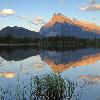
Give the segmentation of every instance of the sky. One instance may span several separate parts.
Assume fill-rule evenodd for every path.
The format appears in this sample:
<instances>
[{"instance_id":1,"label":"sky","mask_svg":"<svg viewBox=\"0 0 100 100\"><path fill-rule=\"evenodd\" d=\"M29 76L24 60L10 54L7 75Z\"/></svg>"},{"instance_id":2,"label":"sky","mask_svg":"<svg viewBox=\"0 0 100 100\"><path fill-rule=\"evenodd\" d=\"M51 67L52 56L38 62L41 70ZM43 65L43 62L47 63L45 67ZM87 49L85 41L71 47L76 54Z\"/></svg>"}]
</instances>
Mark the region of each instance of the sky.
<instances>
[{"instance_id":1,"label":"sky","mask_svg":"<svg viewBox=\"0 0 100 100\"><path fill-rule=\"evenodd\" d=\"M8 26L12 26L10 27L16 26L23 27L30 30L35 31L39 31L40 27L42 26L49 21L52 17L54 13L61 13L66 16L68 17L75 18L79 20L82 19L82 20L86 20L90 22L95 23L98 25L100 25L100 0L0 0L0 30L5 27Z\"/></svg>"}]
</instances>

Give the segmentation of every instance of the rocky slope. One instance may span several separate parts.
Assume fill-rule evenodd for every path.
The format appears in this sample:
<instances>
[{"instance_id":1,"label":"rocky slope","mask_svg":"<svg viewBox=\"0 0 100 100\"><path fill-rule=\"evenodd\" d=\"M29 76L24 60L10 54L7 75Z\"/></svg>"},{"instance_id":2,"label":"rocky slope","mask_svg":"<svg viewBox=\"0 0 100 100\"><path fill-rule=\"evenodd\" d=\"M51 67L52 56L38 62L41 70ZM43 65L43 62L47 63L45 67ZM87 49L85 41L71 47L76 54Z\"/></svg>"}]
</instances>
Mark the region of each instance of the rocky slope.
<instances>
[{"instance_id":1,"label":"rocky slope","mask_svg":"<svg viewBox=\"0 0 100 100\"><path fill-rule=\"evenodd\" d=\"M55 14L57 13L55 13L52 18L47 24L42 27L41 26L40 33L41 34L48 37L51 36L73 36L85 38L94 38L96 35L96 37L100 37L100 26L98 26L95 24L91 23L81 20L72 19L65 16L59 13Z\"/></svg>"}]
</instances>

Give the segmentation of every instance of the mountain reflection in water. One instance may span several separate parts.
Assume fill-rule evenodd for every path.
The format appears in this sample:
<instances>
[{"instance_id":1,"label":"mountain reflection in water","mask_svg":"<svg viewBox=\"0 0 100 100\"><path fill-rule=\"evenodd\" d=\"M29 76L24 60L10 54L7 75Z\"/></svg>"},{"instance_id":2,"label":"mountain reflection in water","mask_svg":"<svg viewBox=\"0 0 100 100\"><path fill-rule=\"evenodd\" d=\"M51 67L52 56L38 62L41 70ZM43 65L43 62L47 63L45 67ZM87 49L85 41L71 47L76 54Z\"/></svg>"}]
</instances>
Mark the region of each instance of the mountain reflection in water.
<instances>
[{"instance_id":1,"label":"mountain reflection in water","mask_svg":"<svg viewBox=\"0 0 100 100\"><path fill-rule=\"evenodd\" d=\"M52 68L54 72L63 72L63 71L68 69L73 68L80 66L84 66L95 63L96 61L100 60L100 53L98 53L93 55L92 55L80 58L79 60L68 62L70 63L64 64L56 64L53 60L49 60L51 59L45 61L50 67L51 65L51 69Z\"/></svg>"},{"instance_id":2,"label":"mountain reflection in water","mask_svg":"<svg viewBox=\"0 0 100 100\"><path fill-rule=\"evenodd\" d=\"M99 73L100 67L99 69L100 61L99 63L100 57L100 49L98 48L76 48L71 50L71 48L69 49L57 50L51 49L53 50L48 50L43 48L39 49L39 48L25 46L17 47L19 46L8 47L4 47L4 46L0 48L0 99L3 100L52 100L95 100L99 98L100 98L99 94L100 92L99 88L100 86L99 79L100 81L100 71Z\"/></svg>"}]
</instances>

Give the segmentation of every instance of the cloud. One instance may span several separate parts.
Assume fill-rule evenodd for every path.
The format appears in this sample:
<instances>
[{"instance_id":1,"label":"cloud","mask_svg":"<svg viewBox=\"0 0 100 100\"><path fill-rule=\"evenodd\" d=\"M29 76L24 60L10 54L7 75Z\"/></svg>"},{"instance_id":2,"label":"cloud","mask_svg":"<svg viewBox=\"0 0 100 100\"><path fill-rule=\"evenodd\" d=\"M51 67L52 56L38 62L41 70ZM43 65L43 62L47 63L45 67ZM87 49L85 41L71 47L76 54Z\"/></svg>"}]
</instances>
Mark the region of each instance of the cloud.
<instances>
[{"instance_id":1,"label":"cloud","mask_svg":"<svg viewBox=\"0 0 100 100\"><path fill-rule=\"evenodd\" d=\"M22 19L30 19L31 17L24 15L19 15L21 16L16 16Z\"/></svg>"},{"instance_id":2,"label":"cloud","mask_svg":"<svg viewBox=\"0 0 100 100\"><path fill-rule=\"evenodd\" d=\"M37 16L32 22L32 24L37 25L42 25L46 23L46 22L41 16Z\"/></svg>"},{"instance_id":3,"label":"cloud","mask_svg":"<svg viewBox=\"0 0 100 100\"><path fill-rule=\"evenodd\" d=\"M37 21L44 21L41 16L38 16L34 19Z\"/></svg>"},{"instance_id":4,"label":"cloud","mask_svg":"<svg viewBox=\"0 0 100 100\"><path fill-rule=\"evenodd\" d=\"M90 4L96 4L96 0L90 0Z\"/></svg>"},{"instance_id":5,"label":"cloud","mask_svg":"<svg viewBox=\"0 0 100 100\"><path fill-rule=\"evenodd\" d=\"M35 16L35 17L32 21L31 19L29 20L28 21L29 24L33 24L35 28L35 31L39 32L38 31L40 30L41 26L42 26L48 22L43 18L40 16Z\"/></svg>"},{"instance_id":6,"label":"cloud","mask_svg":"<svg viewBox=\"0 0 100 100\"><path fill-rule=\"evenodd\" d=\"M2 9L4 10L0 10L0 15L6 16L15 14L16 12L14 10L10 9Z\"/></svg>"},{"instance_id":7,"label":"cloud","mask_svg":"<svg viewBox=\"0 0 100 100\"><path fill-rule=\"evenodd\" d=\"M80 10L87 11L100 11L100 4L95 4L93 5L82 6L81 5Z\"/></svg>"},{"instance_id":8,"label":"cloud","mask_svg":"<svg viewBox=\"0 0 100 100\"><path fill-rule=\"evenodd\" d=\"M38 21L34 20L36 21L32 21L32 24L37 25L42 25L46 23L45 21Z\"/></svg>"},{"instance_id":9,"label":"cloud","mask_svg":"<svg viewBox=\"0 0 100 100\"><path fill-rule=\"evenodd\" d=\"M59 3L62 4L64 3L64 0L59 0Z\"/></svg>"}]
</instances>

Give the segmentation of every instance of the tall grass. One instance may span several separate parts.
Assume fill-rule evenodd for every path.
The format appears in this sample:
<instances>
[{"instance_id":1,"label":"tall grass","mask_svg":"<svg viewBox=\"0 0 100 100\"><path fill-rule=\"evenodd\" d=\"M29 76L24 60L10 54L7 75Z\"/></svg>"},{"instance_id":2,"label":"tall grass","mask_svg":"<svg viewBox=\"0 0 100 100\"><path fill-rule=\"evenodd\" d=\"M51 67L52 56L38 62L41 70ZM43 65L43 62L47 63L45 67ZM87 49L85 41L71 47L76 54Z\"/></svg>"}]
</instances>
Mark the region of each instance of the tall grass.
<instances>
[{"instance_id":1,"label":"tall grass","mask_svg":"<svg viewBox=\"0 0 100 100\"><path fill-rule=\"evenodd\" d=\"M62 79L60 75L50 74L52 75L43 76L45 77L39 78L37 75L34 79L35 88L34 95L34 100L70 100L72 97L74 93L74 88L75 90L74 86L74 83L67 80L67 82L65 82L63 78Z\"/></svg>"}]
</instances>

